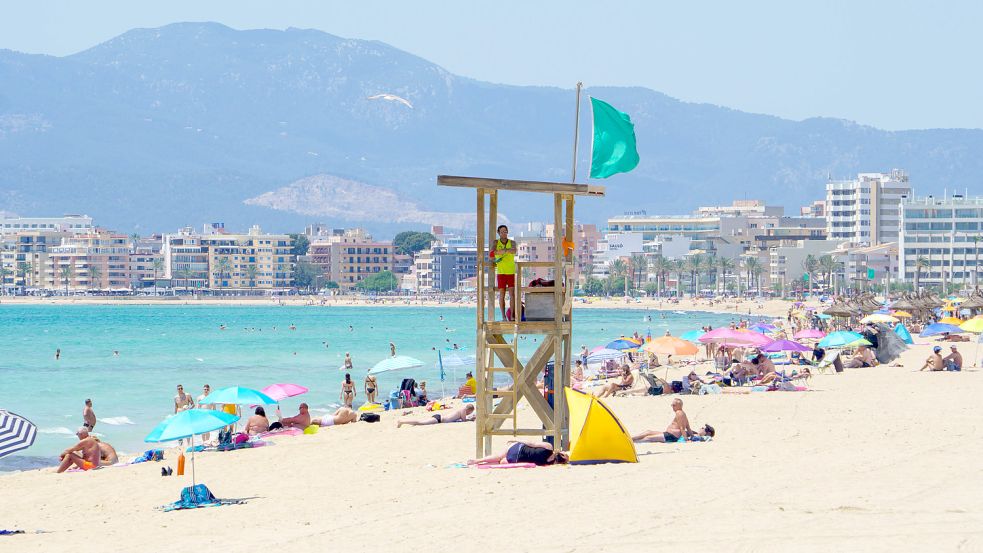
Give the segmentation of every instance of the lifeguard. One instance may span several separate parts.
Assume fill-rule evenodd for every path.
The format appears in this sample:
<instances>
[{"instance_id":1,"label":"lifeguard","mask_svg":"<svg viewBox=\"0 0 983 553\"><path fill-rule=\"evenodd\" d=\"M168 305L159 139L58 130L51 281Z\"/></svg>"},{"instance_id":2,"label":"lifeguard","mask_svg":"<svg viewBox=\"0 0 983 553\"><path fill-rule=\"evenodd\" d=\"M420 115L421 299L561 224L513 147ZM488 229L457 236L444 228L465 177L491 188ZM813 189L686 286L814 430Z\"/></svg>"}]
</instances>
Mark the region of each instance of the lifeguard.
<instances>
[{"instance_id":1,"label":"lifeguard","mask_svg":"<svg viewBox=\"0 0 983 553\"><path fill-rule=\"evenodd\" d=\"M515 256L516 250L515 243L508 238L508 227L500 224L497 228L498 237L490 254L495 261L496 271L496 287L499 291L499 301L503 320L512 320L516 315L514 294L509 294L509 312L506 311L505 302L505 297L509 288L515 289Z\"/></svg>"}]
</instances>

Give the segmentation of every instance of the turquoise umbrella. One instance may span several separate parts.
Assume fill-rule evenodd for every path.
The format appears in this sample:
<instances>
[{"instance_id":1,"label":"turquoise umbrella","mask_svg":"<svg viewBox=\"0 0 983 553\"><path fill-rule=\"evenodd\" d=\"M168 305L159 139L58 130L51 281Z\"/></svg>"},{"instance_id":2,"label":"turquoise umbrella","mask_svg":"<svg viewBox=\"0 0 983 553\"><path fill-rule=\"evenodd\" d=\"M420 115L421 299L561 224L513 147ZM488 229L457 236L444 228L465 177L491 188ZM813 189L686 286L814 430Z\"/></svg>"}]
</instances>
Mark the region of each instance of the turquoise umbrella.
<instances>
[{"instance_id":1,"label":"turquoise umbrella","mask_svg":"<svg viewBox=\"0 0 983 553\"><path fill-rule=\"evenodd\" d=\"M836 331L828 335L818 342L819 347L826 348L838 348L861 345L872 345L861 334L850 331Z\"/></svg>"},{"instance_id":2,"label":"turquoise umbrella","mask_svg":"<svg viewBox=\"0 0 983 553\"><path fill-rule=\"evenodd\" d=\"M894 327L894 332L900 336L906 344L913 344L913 339L910 333L904 324L900 323Z\"/></svg>"},{"instance_id":3,"label":"turquoise umbrella","mask_svg":"<svg viewBox=\"0 0 983 553\"><path fill-rule=\"evenodd\" d=\"M275 399L257 390L238 386L233 386L213 391L199 403L204 404L264 405L270 405L279 403Z\"/></svg>"},{"instance_id":4,"label":"turquoise umbrella","mask_svg":"<svg viewBox=\"0 0 983 553\"><path fill-rule=\"evenodd\" d=\"M400 355L388 358L374 365L368 372L370 374L378 374L384 372L394 371L413 368L423 367L424 363L417 359L407 356Z\"/></svg>"},{"instance_id":5,"label":"turquoise umbrella","mask_svg":"<svg viewBox=\"0 0 983 553\"><path fill-rule=\"evenodd\" d=\"M151 431L145 438L145 442L161 442L177 440L185 438L191 438L192 464L192 485L195 486L195 459L194 436L219 429L234 423L239 420L239 416L214 410L194 409L189 409L167 418Z\"/></svg>"}]
</instances>

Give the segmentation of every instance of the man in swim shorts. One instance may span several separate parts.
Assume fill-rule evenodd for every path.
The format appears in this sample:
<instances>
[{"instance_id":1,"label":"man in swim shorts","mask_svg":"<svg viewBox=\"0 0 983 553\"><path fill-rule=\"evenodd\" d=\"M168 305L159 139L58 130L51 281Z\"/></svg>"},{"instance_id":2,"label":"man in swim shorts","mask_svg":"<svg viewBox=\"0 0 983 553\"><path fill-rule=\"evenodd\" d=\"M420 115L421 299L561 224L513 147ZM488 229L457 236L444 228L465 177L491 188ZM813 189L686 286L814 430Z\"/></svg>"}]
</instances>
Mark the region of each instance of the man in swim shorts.
<instances>
[{"instance_id":1,"label":"man in swim shorts","mask_svg":"<svg viewBox=\"0 0 983 553\"><path fill-rule=\"evenodd\" d=\"M444 413L436 413L421 421L409 420L400 420L396 423L398 428L404 425L412 426L429 425L474 420L474 404L470 403L457 409Z\"/></svg>"},{"instance_id":2,"label":"man in swim shorts","mask_svg":"<svg viewBox=\"0 0 983 553\"><path fill-rule=\"evenodd\" d=\"M89 436L87 429L83 427L78 430L76 434L80 441L75 445L63 451L60 457L62 462L56 472L61 473L65 472L70 467L74 466L83 470L91 470L99 467L102 456L102 450L97 439L93 437ZM113 454L115 457L115 450Z\"/></svg>"},{"instance_id":3,"label":"man in swim shorts","mask_svg":"<svg viewBox=\"0 0 983 553\"><path fill-rule=\"evenodd\" d=\"M284 418L279 421L284 428L295 428L304 429L311 425L311 417L309 413L309 406L305 403L301 403L299 406L299 412L296 416Z\"/></svg>"},{"instance_id":4,"label":"man in swim shorts","mask_svg":"<svg viewBox=\"0 0 983 553\"><path fill-rule=\"evenodd\" d=\"M83 427L89 431L93 430L96 424L97 420L92 407L92 399L86 399L84 403L83 416Z\"/></svg>"},{"instance_id":5,"label":"man in swim shorts","mask_svg":"<svg viewBox=\"0 0 983 553\"><path fill-rule=\"evenodd\" d=\"M346 424L356 422L358 419L358 414L352 409L346 407L338 408L333 415L326 415L319 418L315 418L311 420L311 423L322 427Z\"/></svg>"},{"instance_id":6,"label":"man in swim shorts","mask_svg":"<svg viewBox=\"0 0 983 553\"><path fill-rule=\"evenodd\" d=\"M505 305L505 298L509 288L515 289L515 254L517 250L514 242L508 238L508 227L500 224L497 229L498 235L491 252L494 257L496 272L496 287L499 291L499 302L503 320L509 320ZM516 317L514 294L509 294L509 305L512 318Z\"/></svg>"},{"instance_id":7,"label":"man in swim shorts","mask_svg":"<svg viewBox=\"0 0 983 553\"><path fill-rule=\"evenodd\" d=\"M648 430L632 437L632 440L636 442L676 442L682 436L688 438L692 436L707 436L714 437L715 431L710 425L706 425L699 432L695 432L691 429L687 416L683 410L683 403L681 399L677 398L672 401L672 408L674 412L673 418L665 431Z\"/></svg>"}]
</instances>

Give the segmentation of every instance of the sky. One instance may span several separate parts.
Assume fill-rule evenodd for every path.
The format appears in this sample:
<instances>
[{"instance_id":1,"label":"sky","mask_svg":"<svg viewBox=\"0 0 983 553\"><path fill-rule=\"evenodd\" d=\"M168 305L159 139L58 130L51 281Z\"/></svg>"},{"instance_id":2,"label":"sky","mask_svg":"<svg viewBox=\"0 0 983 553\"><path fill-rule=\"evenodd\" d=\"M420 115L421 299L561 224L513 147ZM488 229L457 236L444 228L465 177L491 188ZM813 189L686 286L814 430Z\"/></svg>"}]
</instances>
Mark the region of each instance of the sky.
<instances>
[{"instance_id":1,"label":"sky","mask_svg":"<svg viewBox=\"0 0 983 553\"><path fill-rule=\"evenodd\" d=\"M491 82L571 88L580 80L587 86L643 86L685 101L709 103L798 120L818 116L843 118L890 130L918 128L983 128L983 73L978 68L978 56L983 50L983 2L955 0L941 2L894 0L753 1L581 0L332 1L328 0L175 0L147 2L128 0L52 0L33 2L6 2L0 20L0 48L62 56L82 50L136 27L155 27L182 21L216 21L234 28L313 28L344 37L378 40L430 60L457 74Z\"/></svg>"}]
</instances>

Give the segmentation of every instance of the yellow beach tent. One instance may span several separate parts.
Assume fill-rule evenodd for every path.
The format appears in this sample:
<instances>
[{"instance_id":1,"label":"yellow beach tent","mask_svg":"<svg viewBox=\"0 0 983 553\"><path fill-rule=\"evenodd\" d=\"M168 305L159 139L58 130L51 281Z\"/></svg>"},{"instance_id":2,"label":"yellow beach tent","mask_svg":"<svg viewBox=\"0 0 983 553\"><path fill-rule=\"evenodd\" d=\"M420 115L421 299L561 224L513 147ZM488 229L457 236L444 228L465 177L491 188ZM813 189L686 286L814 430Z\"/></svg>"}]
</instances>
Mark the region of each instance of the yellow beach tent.
<instances>
[{"instance_id":1,"label":"yellow beach tent","mask_svg":"<svg viewBox=\"0 0 983 553\"><path fill-rule=\"evenodd\" d=\"M636 450L630 436L616 416L602 401L591 395L566 387L565 392L570 414L570 462L584 464L615 462L637 462Z\"/></svg>"}]
</instances>

